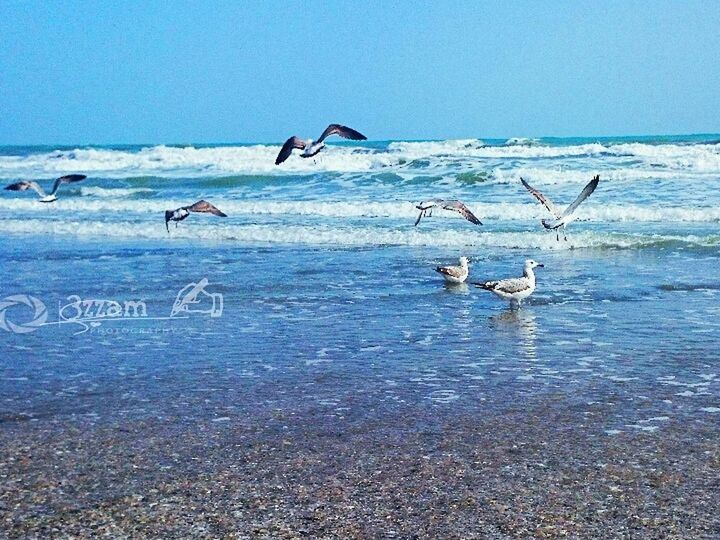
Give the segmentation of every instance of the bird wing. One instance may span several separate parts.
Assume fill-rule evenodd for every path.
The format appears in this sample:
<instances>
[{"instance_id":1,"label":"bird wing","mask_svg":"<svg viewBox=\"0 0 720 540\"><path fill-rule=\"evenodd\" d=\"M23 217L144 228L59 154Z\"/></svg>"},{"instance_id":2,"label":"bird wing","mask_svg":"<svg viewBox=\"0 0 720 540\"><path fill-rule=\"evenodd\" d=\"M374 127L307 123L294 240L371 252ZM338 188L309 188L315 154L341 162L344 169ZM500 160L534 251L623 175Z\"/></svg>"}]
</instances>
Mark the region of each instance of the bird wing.
<instances>
[{"instance_id":1,"label":"bird wing","mask_svg":"<svg viewBox=\"0 0 720 540\"><path fill-rule=\"evenodd\" d=\"M510 294L521 292L529 288L530 284L525 278L513 278L512 279L508 279L490 282L485 283L483 288L490 290L495 290Z\"/></svg>"},{"instance_id":2,"label":"bird wing","mask_svg":"<svg viewBox=\"0 0 720 540\"><path fill-rule=\"evenodd\" d=\"M463 271L461 267L453 266L447 266L445 267L437 267L436 270L439 273L460 279L462 277Z\"/></svg>"},{"instance_id":3,"label":"bird wing","mask_svg":"<svg viewBox=\"0 0 720 540\"><path fill-rule=\"evenodd\" d=\"M76 182L84 180L88 176L80 174L70 174L72 175L67 175L56 179L53 185L52 191L51 191L50 195L54 195L58 190L60 185L64 183L69 183Z\"/></svg>"},{"instance_id":4,"label":"bird wing","mask_svg":"<svg viewBox=\"0 0 720 540\"><path fill-rule=\"evenodd\" d=\"M430 201L424 201L415 206L420 212L414 224L416 227L424 215L426 210L437 206L438 202L443 202L439 200L434 200Z\"/></svg>"},{"instance_id":5,"label":"bird wing","mask_svg":"<svg viewBox=\"0 0 720 540\"><path fill-rule=\"evenodd\" d=\"M335 134L346 139L357 140L365 140L368 138L354 129L338 124L330 124L324 131L317 141L318 144L329 136Z\"/></svg>"},{"instance_id":6,"label":"bird wing","mask_svg":"<svg viewBox=\"0 0 720 540\"><path fill-rule=\"evenodd\" d=\"M192 205L184 208L191 212L204 213L210 213L217 216L222 217L227 217L227 215L221 211L216 207L210 203L204 200L200 200Z\"/></svg>"},{"instance_id":7,"label":"bird wing","mask_svg":"<svg viewBox=\"0 0 720 540\"><path fill-rule=\"evenodd\" d=\"M599 182L599 175L596 175L584 188L580 194L573 203L569 205L563 213L561 217L567 216L573 213L583 201L589 197L593 193L597 186Z\"/></svg>"},{"instance_id":8,"label":"bird wing","mask_svg":"<svg viewBox=\"0 0 720 540\"><path fill-rule=\"evenodd\" d=\"M482 225L482 222L460 201L446 201L442 206L442 208L449 210L455 211L459 213L467 220L474 224L478 225Z\"/></svg>"},{"instance_id":9,"label":"bird wing","mask_svg":"<svg viewBox=\"0 0 720 540\"><path fill-rule=\"evenodd\" d=\"M29 189L32 189L42 197L46 197L47 195L40 185L34 181L28 180L30 181L22 181L11 184L5 187L6 190L17 191L25 191Z\"/></svg>"},{"instance_id":10,"label":"bird wing","mask_svg":"<svg viewBox=\"0 0 720 540\"><path fill-rule=\"evenodd\" d=\"M560 219L561 213L549 198L544 195L539 191L530 186L525 180L521 178L521 181L525 188L557 219Z\"/></svg>"},{"instance_id":11,"label":"bird wing","mask_svg":"<svg viewBox=\"0 0 720 540\"><path fill-rule=\"evenodd\" d=\"M278 165L285 161L290 155L293 149L305 149L306 144L303 140L296 136L293 136L286 140L281 149L275 161L275 164Z\"/></svg>"}]
</instances>

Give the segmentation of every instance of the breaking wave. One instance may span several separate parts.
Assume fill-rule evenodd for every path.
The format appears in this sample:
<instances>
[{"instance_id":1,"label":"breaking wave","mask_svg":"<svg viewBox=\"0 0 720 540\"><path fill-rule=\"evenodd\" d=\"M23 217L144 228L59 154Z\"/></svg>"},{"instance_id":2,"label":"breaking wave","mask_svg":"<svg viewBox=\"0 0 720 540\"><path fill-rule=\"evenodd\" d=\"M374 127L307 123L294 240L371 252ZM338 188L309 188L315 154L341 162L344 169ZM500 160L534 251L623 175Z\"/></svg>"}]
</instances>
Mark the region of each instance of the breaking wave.
<instances>
[{"instance_id":1,"label":"breaking wave","mask_svg":"<svg viewBox=\"0 0 720 540\"><path fill-rule=\"evenodd\" d=\"M720 143L688 144L652 144L637 142L608 143L590 142L569 145L545 144L542 140L513 138L502 144L486 144L478 139L430 141L330 145L328 149L313 159L303 159L295 155L279 167L273 164L280 145L252 145L203 147L187 146L181 147L161 145L134 149L86 148L67 149L18 155L0 155L0 178L10 179L28 176L48 179L55 175L77 172L110 178L147 175L163 177L193 177L214 175L251 174L285 175L324 172L422 171L431 170L436 173L460 172L474 168L491 168L510 164L514 167L551 159L557 169L559 159L567 161L566 166L577 170L577 159L586 160L587 170L597 166L596 160L609 160L603 168L626 167L656 171L664 169L698 173L720 173Z\"/></svg>"}]
</instances>

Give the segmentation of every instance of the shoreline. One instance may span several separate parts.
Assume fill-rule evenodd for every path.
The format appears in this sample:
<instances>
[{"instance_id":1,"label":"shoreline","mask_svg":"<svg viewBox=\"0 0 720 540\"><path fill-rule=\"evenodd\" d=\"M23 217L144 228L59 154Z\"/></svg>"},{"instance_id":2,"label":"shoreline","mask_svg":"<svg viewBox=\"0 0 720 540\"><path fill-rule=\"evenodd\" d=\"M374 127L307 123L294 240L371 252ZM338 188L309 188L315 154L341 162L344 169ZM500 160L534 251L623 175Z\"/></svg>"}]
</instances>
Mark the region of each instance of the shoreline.
<instances>
[{"instance_id":1,"label":"shoreline","mask_svg":"<svg viewBox=\"0 0 720 540\"><path fill-rule=\"evenodd\" d=\"M0 501L5 517L2 527L9 536L42 537L49 534L60 536L166 537L293 538L308 536L319 538L439 537L456 538L621 538L714 538L720 531L720 518L715 511L720 501L718 422L669 422L656 432L635 431L611 436L597 428L604 419L590 417L553 395L534 399L531 405L485 414L481 410L456 416L445 410L434 419L422 413L386 415L375 421L334 421L322 415L301 417L276 411L252 418L187 423L181 418L161 420L146 419L95 427L36 422L32 430L14 433L12 429L0 433L0 451L4 456L2 470L6 490Z\"/></svg>"}]
</instances>

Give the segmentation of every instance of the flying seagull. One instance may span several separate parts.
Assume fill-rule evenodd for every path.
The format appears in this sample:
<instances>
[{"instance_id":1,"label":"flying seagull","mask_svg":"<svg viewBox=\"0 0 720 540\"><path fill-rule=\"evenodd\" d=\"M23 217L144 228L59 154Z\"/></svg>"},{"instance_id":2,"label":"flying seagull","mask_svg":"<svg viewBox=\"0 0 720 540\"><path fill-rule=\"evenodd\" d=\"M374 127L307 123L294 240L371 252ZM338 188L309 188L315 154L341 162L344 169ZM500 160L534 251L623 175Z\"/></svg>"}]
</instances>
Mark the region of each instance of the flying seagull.
<instances>
[{"instance_id":1,"label":"flying seagull","mask_svg":"<svg viewBox=\"0 0 720 540\"><path fill-rule=\"evenodd\" d=\"M165 218L166 228L169 233L169 222L172 221L176 222L176 227L179 222L187 218L191 212L202 213L209 213L221 217L226 217L228 216L210 203L204 200L200 200L192 205L179 208L175 210L165 210Z\"/></svg>"},{"instance_id":2,"label":"flying seagull","mask_svg":"<svg viewBox=\"0 0 720 540\"><path fill-rule=\"evenodd\" d=\"M330 124L324 131L317 141L310 139L305 141L296 136L290 137L283 145L274 163L278 165L285 161L290 155L293 149L299 149L304 151L299 155L304 158L309 158L318 154L325 146L324 140L331 135L337 135L344 138L354 140L365 140L368 138L354 129L338 124Z\"/></svg>"},{"instance_id":3,"label":"flying seagull","mask_svg":"<svg viewBox=\"0 0 720 540\"><path fill-rule=\"evenodd\" d=\"M537 267L544 267L544 265L540 264L533 260L529 259L525 261L524 268L523 277L477 283L473 283L475 286L492 292L501 298L510 301L512 305L519 305L522 301L533 293L536 287L536 281L533 269Z\"/></svg>"},{"instance_id":4,"label":"flying seagull","mask_svg":"<svg viewBox=\"0 0 720 540\"><path fill-rule=\"evenodd\" d=\"M454 211L459 213L467 220L476 225L482 225L482 223L460 200L452 200L434 199L427 201L423 201L415 207L421 211L415 223L416 227L423 217L432 217L432 209L437 207L446 210Z\"/></svg>"},{"instance_id":5,"label":"flying seagull","mask_svg":"<svg viewBox=\"0 0 720 540\"><path fill-rule=\"evenodd\" d=\"M17 191L25 191L32 188L40 197L39 202L49 203L57 200L56 192L57 192L61 184L77 182L84 180L88 176L80 174L72 174L57 178L54 182L51 193L47 194L41 186L37 182L30 180L14 183L5 187L6 190Z\"/></svg>"},{"instance_id":6,"label":"flying seagull","mask_svg":"<svg viewBox=\"0 0 720 540\"><path fill-rule=\"evenodd\" d=\"M469 271L468 265L470 260L464 256L459 259L460 266L438 266L435 271L442 274L446 281L449 283L457 284L462 283L467 279Z\"/></svg>"},{"instance_id":7,"label":"flying seagull","mask_svg":"<svg viewBox=\"0 0 720 540\"><path fill-rule=\"evenodd\" d=\"M565 239L567 241L565 226L576 219L574 213L578 206L594 192L599 182L599 175L596 175L584 188L575 201L571 204L562 212L553 204L551 200L544 195L539 191L531 187L525 180L521 178L521 182L525 187L553 216L555 220L540 220L546 229L556 229L556 238L559 242L559 231L561 228Z\"/></svg>"}]
</instances>

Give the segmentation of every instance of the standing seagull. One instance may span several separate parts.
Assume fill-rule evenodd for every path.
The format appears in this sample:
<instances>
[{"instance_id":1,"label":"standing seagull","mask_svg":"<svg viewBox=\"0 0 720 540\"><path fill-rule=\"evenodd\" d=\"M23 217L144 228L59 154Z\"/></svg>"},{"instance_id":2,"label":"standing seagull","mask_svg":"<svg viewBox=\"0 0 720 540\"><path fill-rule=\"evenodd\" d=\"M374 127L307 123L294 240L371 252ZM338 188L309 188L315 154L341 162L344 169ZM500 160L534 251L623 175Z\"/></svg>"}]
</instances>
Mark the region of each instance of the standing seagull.
<instances>
[{"instance_id":1,"label":"standing seagull","mask_svg":"<svg viewBox=\"0 0 720 540\"><path fill-rule=\"evenodd\" d=\"M523 277L480 283L472 283L477 287L493 292L499 297L510 301L512 305L519 305L522 301L533 293L536 287L536 281L533 268L545 266L533 260L529 259L525 261L524 268Z\"/></svg>"},{"instance_id":2,"label":"standing seagull","mask_svg":"<svg viewBox=\"0 0 720 540\"><path fill-rule=\"evenodd\" d=\"M467 279L469 271L468 264L470 260L466 257L462 256L459 260L460 266L443 266L445 267L438 266L435 271L442 274L446 281L449 283L457 284L462 283Z\"/></svg>"},{"instance_id":3,"label":"standing seagull","mask_svg":"<svg viewBox=\"0 0 720 540\"><path fill-rule=\"evenodd\" d=\"M427 201L423 201L415 207L421 211L415 223L416 227L423 217L432 217L432 209L437 207L446 210L454 211L459 213L467 220L476 225L482 225L482 223L460 200L452 200L434 199Z\"/></svg>"},{"instance_id":4,"label":"standing seagull","mask_svg":"<svg viewBox=\"0 0 720 540\"><path fill-rule=\"evenodd\" d=\"M200 200L192 205L179 208L175 210L165 210L165 218L166 228L169 233L169 221L173 221L176 222L176 228L179 222L187 218L191 212L202 213L209 213L221 217L226 217L228 216L210 203L204 200Z\"/></svg>"},{"instance_id":5,"label":"standing seagull","mask_svg":"<svg viewBox=\"0 0 720 540\"><path fill-rule=\"evenodd\" d=\"M539 191L531 187L525 180L521 178L521 182L530 193L556 218L552 221L543 219L541 222L546 229L556 229L556 238L559 242L559 229L562 229L565 241L567 241L565 226L576 219L574 213L578 206L594 192L599 182L599 175L596 175L584 188L575 201L571 204L562 212L554 205L550 199L545 196Z\"/></svg>"},{"instance_id":6,"label":"standing seagull","mask_svg":"<svg viewBox=\"0 0 720 540\"><path fill-rule=\"evenodd\" d=\"M305 141L296 136L290 137L283 145L274 163L278 165L285 161L290 155L293 149L300 149L304 151L299 155L304 158L309 158L318 154L325 146L324 140L328 137L334 134L347 139L356 140L365 140L368 138L352 128L337 124L330 124L325 130L316 142L311 139Z\"/></svg>"},{"instance_id":7,"label":"standing seagull","mask_svg":"<svg viewBox=\"0 0 720 540\"><path fill-rule=\"evenodd\" d=\"M48 195L41 186L36 182L31 180L14 183L5 187L6 190L17 191L25 191L32 188L40 197L39 202L49 203L57 200L56 192L57 192L61 184L76 182L84 180L87 176L80 174L72 174L57 178L54 182L52 190Z\"/></svg>"}]
</instances>

